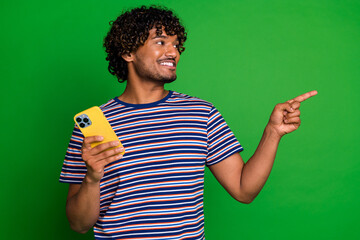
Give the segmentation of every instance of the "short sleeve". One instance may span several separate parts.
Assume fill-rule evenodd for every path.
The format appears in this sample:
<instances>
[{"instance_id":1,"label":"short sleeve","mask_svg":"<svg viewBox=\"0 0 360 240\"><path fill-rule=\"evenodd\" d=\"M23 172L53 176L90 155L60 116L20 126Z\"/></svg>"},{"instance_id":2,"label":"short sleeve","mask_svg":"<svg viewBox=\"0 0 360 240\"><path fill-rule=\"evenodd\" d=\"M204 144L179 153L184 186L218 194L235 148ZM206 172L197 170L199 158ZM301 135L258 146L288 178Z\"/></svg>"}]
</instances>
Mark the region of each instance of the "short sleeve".
<instances>
[{"instance_id":1,"label":"short sleeve","mask_svg":"<svg viewBox=\"0 0 360 240\"><path fill-rule=\"evenodd\" d=\"M86 165L81 156L81 149L84 137L79 128L75 125L65 156L65 159L63 163L59 181L61 182L68 183L81 184L85 175L87 171Z\"/></svg>"},{"instance_id":2,"label":"short sleeve","mask_svg":"<svg viewBox=\"0 0 360 240\"><path fill-rule=\"evenodd\" d=\"M208 117L207 128L207 137L208 145L207 143L208 151L207 156L206 165L212 165L221 161L225 159L235 153L240 152L244 149L242 147L234 135L217 109L213 106L210 112Z\"/></svg>"}]
</instances>

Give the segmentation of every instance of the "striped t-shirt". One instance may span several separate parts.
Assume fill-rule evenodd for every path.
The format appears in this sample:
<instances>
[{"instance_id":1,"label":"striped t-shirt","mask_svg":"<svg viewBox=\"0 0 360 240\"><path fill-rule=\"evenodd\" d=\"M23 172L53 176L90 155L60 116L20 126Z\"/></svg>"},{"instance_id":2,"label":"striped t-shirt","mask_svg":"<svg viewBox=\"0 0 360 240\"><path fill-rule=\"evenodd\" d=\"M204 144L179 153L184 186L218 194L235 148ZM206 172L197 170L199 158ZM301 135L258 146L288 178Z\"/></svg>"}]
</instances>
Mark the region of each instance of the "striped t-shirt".
<instances>
[{"instance_id":1,"label":"striped t-shirt","mask_svg":"<svg viewBox=\"0 0 360 240\"><path fill-rule=\"evenodd\" d=\"M204 239L203 193L204 183L204 166L218 163L234 153L242 151L241 146L216 108L210 103L197 98L175 92L169 91L168 95L160 101L148 104L129 104L121 101L117 98L112 99L100 107L112 127L126 150L123 158L107 165L100 186L100 216L94 227L94 233L96 239L181 239ZM87 170L80 151L84 137L79 129L75 127L67 150L60 177L60 182L81 184Z\"/></svg>"}]
</instances>

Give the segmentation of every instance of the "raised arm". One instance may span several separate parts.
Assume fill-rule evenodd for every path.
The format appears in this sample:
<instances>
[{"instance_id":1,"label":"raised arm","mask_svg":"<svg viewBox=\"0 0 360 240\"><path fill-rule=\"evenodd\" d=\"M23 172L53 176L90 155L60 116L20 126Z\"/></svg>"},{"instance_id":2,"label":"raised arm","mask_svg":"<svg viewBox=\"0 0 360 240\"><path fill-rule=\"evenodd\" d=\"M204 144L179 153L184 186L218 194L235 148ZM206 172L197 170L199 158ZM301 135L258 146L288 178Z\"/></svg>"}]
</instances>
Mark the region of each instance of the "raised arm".
<instances>
[{"instance_id":1,"label":"raised arm","mask_svg":"<svg viewBox=\"0 0 360 240\"><path fill-rule=\"evenodd\" d=\"M229 192L229 194L237 200L244 203L251 203L263 187L270 174L275 158L280 139L286 134L295 131L299 127L301 122L300 117L300 103L317 94L317 91L312 91L307 93L303 94L284 103L277 104L274 109L270 117L270 119L265 129L259 144L254 154L245 164L240 155L237 153L220 162L209 167L213 174L224 188Z\"/></svg>"}]
</instances>

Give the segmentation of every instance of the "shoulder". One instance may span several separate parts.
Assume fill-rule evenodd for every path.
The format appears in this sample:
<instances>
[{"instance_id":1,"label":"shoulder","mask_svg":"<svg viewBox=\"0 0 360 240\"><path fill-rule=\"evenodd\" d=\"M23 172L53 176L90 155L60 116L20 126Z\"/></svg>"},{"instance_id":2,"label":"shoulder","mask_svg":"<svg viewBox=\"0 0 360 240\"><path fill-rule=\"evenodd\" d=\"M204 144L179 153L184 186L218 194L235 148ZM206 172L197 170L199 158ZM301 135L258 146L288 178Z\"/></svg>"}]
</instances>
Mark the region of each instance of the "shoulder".
<instances>
[{"instance_id":1,"label":"shoulder","mask_svg":"<svg viewBox=\"0 0 360 240\"><path fill-rule=\"evenodd\" d=\"M206 107L210 108L210 109L214 107L213 104L205 100L201 99L197 97L192 96L185 94L173 91L172 94L172 96L166 101L168 102L177 103L182 104L180 103L187 104L200 105Z\"/></svg>"},{"instance_id":2,"label":"shoulder","mask_svg":"<svg viewBox=\"0 0 360 240\"><path fill-rule=\"evenodd\" d=\"M125 106L120 103L121 102L116 101L116 98L112 98L105 103L99 106L99 107L103 112L106 116L106 113L111 113L125 107Z\"/></svg>"}]
</instances>

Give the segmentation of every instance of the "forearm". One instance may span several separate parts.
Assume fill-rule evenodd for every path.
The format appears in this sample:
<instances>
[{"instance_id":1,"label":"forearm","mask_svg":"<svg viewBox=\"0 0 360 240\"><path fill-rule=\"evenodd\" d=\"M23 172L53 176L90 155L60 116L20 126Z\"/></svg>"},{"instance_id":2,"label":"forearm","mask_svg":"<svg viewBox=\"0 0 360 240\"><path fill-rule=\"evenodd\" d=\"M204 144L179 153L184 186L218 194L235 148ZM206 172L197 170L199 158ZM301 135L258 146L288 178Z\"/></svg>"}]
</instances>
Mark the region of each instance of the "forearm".
<instances>
[{"instance_id":1,"label":"forearm","mask_svg":"<svg viewBox=\"0 0 360 240\"><path fill-rule=\"evenodd\" d=\"M229 193L233 197L240 202L249 203L256 197L263 187L269 176L274 162L277 150L281 137L298 129L300 125L300 112L299 108L301 102L317 94L317 91L311 91L288 101L276 105L270 117L268 124L265 129L259 144L253 156L245 163L239 154L233 154L222 161L209 167L212 172L221 184Z\"/></svg>"},{"instance_id":2,"label":"forearm","mask_svg":"<svg viewBox=\"0 0 360 240\"><path fill-rule=\"evenodd\" d=\"M71 228L76 231L82 233L86 233L96 222L99 216L100 208L100 182L91 182L85 177L83 182L78 192L67 200L66 207L66 212Z\"/></svg>"},{"instance_id":3,"label":"forearm","mask_svg":"<svg viewBox=\"0 0 360 240\"><path fill-rule=\"evenodd\" d=\"M264 131L263 135L257 148L253 155L246 163L243 167L241 175L240 183L240 187L242 195L244 195L248 202L250 202L256 197L263 187L269 176L274 162L278 146L281 138L271 127L267 126Z\"/></svg>"}]
</instances>

